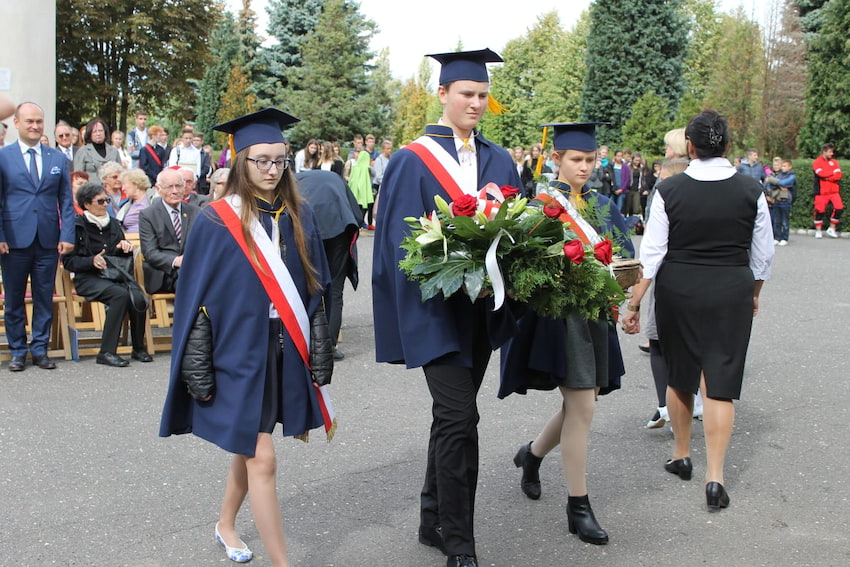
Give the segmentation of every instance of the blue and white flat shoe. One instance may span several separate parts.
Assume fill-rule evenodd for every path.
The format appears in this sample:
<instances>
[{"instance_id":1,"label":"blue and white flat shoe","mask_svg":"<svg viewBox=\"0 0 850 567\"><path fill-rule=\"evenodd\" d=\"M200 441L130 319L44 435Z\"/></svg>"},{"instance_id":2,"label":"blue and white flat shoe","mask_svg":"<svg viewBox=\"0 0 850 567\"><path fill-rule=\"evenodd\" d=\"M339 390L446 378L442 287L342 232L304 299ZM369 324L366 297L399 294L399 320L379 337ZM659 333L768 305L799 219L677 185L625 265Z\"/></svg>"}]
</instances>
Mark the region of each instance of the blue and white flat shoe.
<instances>
[{"instance_id":1,"label":"blue and white flat shoe","mask_svg":"<svg viewBox=\"0 0 850 567\"><path fill-rule=\"evenodd\" d=\"M215 540L224 547L227 557L232 561L239 563L245 563L250 561L253 557L253 553L244 542L240 539L241 548L237 548L228 546L220 535L218 528L218 523L215 524Z\"/></svg>"}]
</instances>

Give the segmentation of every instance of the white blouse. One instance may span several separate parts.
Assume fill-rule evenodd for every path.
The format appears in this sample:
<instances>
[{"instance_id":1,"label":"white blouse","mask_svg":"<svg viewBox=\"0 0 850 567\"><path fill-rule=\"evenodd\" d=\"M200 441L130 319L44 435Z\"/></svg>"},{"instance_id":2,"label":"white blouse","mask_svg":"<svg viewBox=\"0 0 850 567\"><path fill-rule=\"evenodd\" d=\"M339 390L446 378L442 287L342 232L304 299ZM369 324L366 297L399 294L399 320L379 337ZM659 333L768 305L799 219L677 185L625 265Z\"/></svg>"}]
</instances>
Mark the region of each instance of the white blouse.
<instances>
[{"instance_id":1,"label":"white blouse","mask_svg":"<svg viewBox=\"0 0 850 567\"><path fill-rule=\"evenodd\" d=\"M661 194L656 192L651 205L646 231L642 239L640 249L640 258L643 265L643 277L649 279L654 278L667 252L669 229L669 221L666 211L665 203ZM775 251L773 240L773 234L769 211L765 196L761 194L757 202L757 211L749 254L749 265L756 280L764 280L769 279ZM726 158L693 159L684 173L696 181L718 181L731 178L737 171Z\"/></svg>"}]
</instances>

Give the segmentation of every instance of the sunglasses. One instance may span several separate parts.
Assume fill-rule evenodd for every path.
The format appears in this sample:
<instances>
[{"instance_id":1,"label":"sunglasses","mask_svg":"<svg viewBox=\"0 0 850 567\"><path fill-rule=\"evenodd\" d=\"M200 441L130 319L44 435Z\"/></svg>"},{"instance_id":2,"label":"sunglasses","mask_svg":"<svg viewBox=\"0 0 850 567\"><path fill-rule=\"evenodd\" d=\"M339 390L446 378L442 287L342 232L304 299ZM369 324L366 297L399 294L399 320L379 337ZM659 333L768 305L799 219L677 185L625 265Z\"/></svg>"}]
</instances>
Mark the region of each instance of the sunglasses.
<instances>
[{"instance_id":1,"label":"sunglasses","mask_svg":"<svg viewBox=\"0 0 850 567\"><path fill-rule=\"evenodd\" d=\"M108 198L101 198L97 199L94 199L93 202L98 204L99 205L105 205L111 200Z\"/></svg>"}]
</instances>

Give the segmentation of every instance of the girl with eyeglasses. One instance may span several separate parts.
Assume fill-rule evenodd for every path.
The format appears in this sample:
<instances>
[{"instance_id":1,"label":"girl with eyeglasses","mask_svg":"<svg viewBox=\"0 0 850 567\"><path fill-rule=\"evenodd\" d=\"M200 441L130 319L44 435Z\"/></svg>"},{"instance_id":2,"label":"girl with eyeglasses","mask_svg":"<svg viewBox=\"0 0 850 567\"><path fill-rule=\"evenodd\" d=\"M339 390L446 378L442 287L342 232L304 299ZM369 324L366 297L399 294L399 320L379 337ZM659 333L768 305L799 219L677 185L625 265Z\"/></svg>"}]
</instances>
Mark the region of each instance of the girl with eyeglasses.
<instances>
[{"instance_id":1,"label":"girl with eyeglasses","mask_svg":"<svg viewBox=\"0 0 850 567\"><path fill-rule=\"evenodd\" d=\"M323 426L329 438L335 427L326 390L313 381L318 369L332 365L332 344L321 360L311 355L322 344L311 338L314 320L319 327L329 296L331 278L313 211L299 195L294 177L287 164L288 153L281 131L298 120L275 109L267 109L214 127L230 135L234 157L222 198L212 201L195 220L185 251L181 275L176 291L171 378L160 430L161 437L191 432L233 454L214 536L232 562L248 562L254 554L240 538L235 521L246 495L250 498L252 515L272 566L289 566L276 483L276 458L272 434L280 422L283 436L306 440L310 430ZM203 376L202 385L186 377L192 373Z\"/></svg>"}]
</instances>

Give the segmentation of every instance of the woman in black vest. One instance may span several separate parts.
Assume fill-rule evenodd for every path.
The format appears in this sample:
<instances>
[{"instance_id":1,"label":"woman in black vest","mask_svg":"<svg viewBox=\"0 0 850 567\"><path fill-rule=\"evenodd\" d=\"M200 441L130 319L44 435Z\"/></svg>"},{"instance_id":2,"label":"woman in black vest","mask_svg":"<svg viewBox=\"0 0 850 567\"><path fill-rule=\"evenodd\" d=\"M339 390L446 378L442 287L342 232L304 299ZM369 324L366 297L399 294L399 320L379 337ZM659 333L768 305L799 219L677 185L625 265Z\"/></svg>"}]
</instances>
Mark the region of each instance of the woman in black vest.
<instances>
[{"instance_id":1,"label":"woman in black vest","mask_svg":"<svg viewBox=\"0 0 850 567\"><path fill-rule=\"evenodd\" d=\"M758 312L758 297L764 280L768 278L774 253L768 207L759 183L738 173L725 157L729 141L728 123L717 112L708 110L691 119L686 130L689 156L693 158L686 171L661 183L651 205L650 220L640 248L645 278L634 290L621 323L628 334L639 332L638 313L641 299L651 280L655 279L656 312L659 340L670 377L667 401L675 438L672 457L664 468L684 480L691 479L690 441L694 393L700 388L704 399L704 424L707 460L705 497L709 509L725 508L730 502L724 486L723 466L734 422L733 399L739 399L753 316Z\"/></svg>"}]
</instances>

